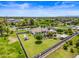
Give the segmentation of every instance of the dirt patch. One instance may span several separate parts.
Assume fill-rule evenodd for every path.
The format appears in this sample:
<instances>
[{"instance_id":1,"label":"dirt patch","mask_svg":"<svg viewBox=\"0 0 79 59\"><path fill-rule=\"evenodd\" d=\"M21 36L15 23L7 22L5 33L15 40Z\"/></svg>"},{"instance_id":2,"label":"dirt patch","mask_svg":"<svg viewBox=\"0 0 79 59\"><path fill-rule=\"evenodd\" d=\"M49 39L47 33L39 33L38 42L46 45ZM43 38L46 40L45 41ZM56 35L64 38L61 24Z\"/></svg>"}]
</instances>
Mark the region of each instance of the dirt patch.
<instances>
[{"instance_id":1,"label":"dirt patch","mask_svg":"<svg viewBox=\"0 0 79 59\"><path fill-rule=\"evenodd\" d=\"M13 43L19 40L15 37L9 37L8 40L9 40L9 44Z\"/></svg>"}]
</instances>

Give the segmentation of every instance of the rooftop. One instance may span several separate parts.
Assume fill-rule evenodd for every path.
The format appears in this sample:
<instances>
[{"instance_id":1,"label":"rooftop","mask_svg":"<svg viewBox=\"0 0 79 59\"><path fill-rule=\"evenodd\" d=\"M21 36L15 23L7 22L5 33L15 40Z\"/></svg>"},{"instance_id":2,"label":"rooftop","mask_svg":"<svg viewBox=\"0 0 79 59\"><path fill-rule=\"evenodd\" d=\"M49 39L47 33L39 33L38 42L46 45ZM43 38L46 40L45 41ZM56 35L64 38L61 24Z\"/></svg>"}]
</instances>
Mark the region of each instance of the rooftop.
<instances>
[{"instance_id":1,"label":"rooftop","mask_svg":"<svg viewBox=\"0 0 79 59\"><path fill-rule=\"evenodd\" d=\"M47 31L53 32L57 32L53 29L48 30L48 28L44 28L38 27L39 28L34 28L30 30L32 33L43 32L49 32Z\"/></svg>"},{"instance_id":2,"label":"rooftop","mask_svg":"<svg viewBox=\"0 0 79 59\"><path fill-rule=\"evenodd\" d=\"M19 22L21 20L15 19L7 19L8 22Z\"/></svg>"},{"instance_id":3,"label":"rooftop","mask_svg":"<svg viewBox=\"0 0 79 59\"><path fill-rule=\"evenodd\" d=\"M57 38L65 38L69 35L64 34L57 34Z\"/></svg>"}]
</instances>

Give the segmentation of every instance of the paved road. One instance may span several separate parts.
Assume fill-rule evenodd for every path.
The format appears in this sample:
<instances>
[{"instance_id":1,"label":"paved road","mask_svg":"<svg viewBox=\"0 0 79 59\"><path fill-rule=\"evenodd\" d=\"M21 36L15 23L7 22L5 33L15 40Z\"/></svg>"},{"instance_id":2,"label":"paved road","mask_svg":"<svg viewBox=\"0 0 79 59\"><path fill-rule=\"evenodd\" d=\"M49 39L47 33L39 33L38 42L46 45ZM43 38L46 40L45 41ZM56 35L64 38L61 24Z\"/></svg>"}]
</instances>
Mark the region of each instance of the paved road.
<instances>
[{"instance_id":1,"label":"paved road","mask_svg":"<svg viewBox=\"0 0 79 59\"><path fill-rule=\"evenodd\" d=\"M79 34L79 32L77 32L73 34L72 35L67 37L58 43L44 51L39 54L33 57L36 58L41 58L46 56L50 53L54 51L63 45L65 42L70 40L75 36Z\"/></svg>"},{"instance_id":2,"label":"paved road","mask_svg":"<svg viewBox=\"0 0 79 59\"><path fill-rule=\"evenodd\" d=\"M23 50L26 57L27 59L28 57L28 56L26 52L22 43L18 35L18 33L16 33L18 39Z\"/></svg>"}]
</instances>

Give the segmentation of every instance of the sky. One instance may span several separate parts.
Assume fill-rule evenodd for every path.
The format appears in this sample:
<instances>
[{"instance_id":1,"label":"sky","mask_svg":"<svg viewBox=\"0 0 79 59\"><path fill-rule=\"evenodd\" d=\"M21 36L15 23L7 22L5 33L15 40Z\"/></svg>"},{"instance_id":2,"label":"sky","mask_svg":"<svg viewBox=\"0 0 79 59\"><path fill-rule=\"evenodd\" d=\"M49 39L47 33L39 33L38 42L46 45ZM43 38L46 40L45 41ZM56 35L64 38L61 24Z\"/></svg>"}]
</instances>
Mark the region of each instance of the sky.
<instances>
[{"instance_id":1,"label":"sky","mask_svg":"<svg viewBox=\"0 0 79 59\"><path fill-rule=\"evenodd\" d=\"M61 16L79 16L79 1L0 1L0 16L22 16L26 17L24 16L29 17L46 17Z\"/></svg>"}]
</instances>

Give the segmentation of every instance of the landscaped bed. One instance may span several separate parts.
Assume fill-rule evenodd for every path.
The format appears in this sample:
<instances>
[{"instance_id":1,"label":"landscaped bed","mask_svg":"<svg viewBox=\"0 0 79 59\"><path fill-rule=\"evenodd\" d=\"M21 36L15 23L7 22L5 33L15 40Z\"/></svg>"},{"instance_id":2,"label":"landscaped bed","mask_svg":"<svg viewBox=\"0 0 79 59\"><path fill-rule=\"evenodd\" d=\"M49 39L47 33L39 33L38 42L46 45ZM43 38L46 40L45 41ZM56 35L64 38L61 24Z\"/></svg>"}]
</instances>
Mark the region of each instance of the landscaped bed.
<instances>
[{"instance_id":1,"label":"landscaped bed","mask_svg":"<svg viewBox=\"0 0 79 59\"><path fill-rule=\"evenodd\" d=\"M28 38L28 40L25 40L24 37L25 34L18 34L23 45L25 49L27 54L29 57L33 57L37 55L38 54L39 54L45 50L49 48L60 41L59 39L42 39L42 43L40 44L38 44L34 43L38 40L36 39L35 38L33 35L29 33L30 34L26 34L26 35Z\"/></svg>"},{"instance_id":2,"label":"landscaped bed","mask_svg":"<svg viewBox=\"0 0 79 59\"><path fill-rule=\"evenodd\" d=\"M77 54L79 54L78 52L79 50L79 48L78 50L75 46L76 43L79 39L79 35L76 36L72 38L73 45L69 45L66 51L65 49L64 51L63 46L62 46L58 49L47 56L45 57L48 58L68 58L75 57ZM72 47L73 51L70 50Z\"/></svg>"}]
</instances>

